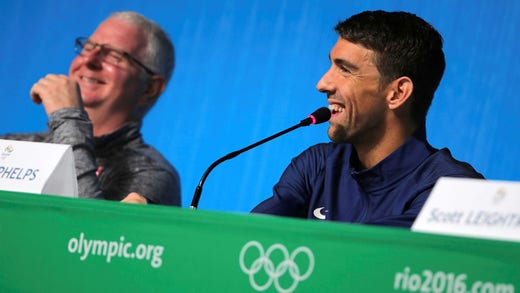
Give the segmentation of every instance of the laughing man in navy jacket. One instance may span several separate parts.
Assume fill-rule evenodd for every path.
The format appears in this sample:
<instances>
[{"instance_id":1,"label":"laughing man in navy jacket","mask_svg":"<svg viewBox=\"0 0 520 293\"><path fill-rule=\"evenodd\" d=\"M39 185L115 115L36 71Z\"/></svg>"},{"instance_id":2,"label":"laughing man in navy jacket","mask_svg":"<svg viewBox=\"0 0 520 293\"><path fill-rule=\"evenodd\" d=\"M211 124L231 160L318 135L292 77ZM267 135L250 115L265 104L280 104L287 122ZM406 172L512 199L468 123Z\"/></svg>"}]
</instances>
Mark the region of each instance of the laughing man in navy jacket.
<instances>
[{"instance_id":1,"label":"laughing man in navy jacket","mask_svg":"<svg viewBox=\"0 0 520 293\"><path fill-rule=\"evenodd\" d=\"M420 211L436 182L442 176L484 178L468 164L454 159L448 149L435 149L427 142L425 126L426 115L445 68L442 37L431 25L413 14L401 12L367 11L353 16L338 24L335 29L339 36L329 55L331 66L318 83L316 88L327 95L327 102L332 113L328 134L332 142L311 147L292 160L273 190L274 194L254 208L252 212L294 217L391 226L410 227Z\"/></svg>"}]
</instances>

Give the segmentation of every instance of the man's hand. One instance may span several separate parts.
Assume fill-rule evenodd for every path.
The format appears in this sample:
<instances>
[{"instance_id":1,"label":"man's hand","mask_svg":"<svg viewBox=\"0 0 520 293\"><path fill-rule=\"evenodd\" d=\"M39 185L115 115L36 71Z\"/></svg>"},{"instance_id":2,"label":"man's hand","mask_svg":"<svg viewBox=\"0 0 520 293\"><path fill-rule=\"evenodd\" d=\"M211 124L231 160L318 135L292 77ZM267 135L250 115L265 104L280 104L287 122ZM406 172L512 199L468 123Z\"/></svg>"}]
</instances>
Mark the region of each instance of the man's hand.
<instances>
[{"instance_id":1,"label":"man's hand","mask_svg":"<svg viewBox=\"0 0 520 293\"><path fill-rule=\"evenodd\" d=\"M147 204L147 200L142 196L135 192L133 192L129 194L120 202L132 203L143 204Z\"/></svg>"},{"instance_id":2,"label":"man's hand","mask_svg":"<svg viewBox=\"0 0 520 293\"><path fill-rule=\"evenodd\" d=\"M46 111L47 115L55 111L63 108L74 107L78 108L82 107L82 103L79 86L76 81L65 75L49 74L37 82L31 87L30 93L31 99L38 104L42 103Z\"/></svg>"}]
</instances>

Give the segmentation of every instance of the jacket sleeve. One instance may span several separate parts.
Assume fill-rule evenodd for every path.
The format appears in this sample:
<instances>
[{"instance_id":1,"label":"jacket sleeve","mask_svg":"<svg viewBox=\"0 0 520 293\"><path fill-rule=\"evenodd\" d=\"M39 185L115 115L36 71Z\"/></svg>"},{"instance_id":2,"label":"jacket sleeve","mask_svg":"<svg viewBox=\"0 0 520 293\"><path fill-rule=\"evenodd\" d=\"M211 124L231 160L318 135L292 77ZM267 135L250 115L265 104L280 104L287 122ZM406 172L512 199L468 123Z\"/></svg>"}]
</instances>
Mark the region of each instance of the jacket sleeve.
<instances>
[{"instance_id":1,"label":"jacket sleeve","mask_svg":"<svg viewBox=\"0 0 520 293\"><path fill-rule=\"evenodd\" d=\"M96 174L97 167L94 152L94 142L92 125L87 114L83 109L77 108L65 108L56 111L50 114L48 123L49 133L48 142L52 143L65 144L71 145L73 150L79 197L86 198L91 198L104 199Z\"/></svg>"},{"instance_id":2,"label":"jacket sleeve","mask_svg":"<svg viewBox=\"0 0 520 293\"><path fill-rule=\"evenodd\" d=\"M292 160L283 173L278 182L273 189L273 196L265 200L252 209L251 213L259 213L302 218L306 219L314 186L315 178L321 168L321 165L324 161L323 157L324 145L317 145L306 150Z\"/></svg>"}]
</instances>

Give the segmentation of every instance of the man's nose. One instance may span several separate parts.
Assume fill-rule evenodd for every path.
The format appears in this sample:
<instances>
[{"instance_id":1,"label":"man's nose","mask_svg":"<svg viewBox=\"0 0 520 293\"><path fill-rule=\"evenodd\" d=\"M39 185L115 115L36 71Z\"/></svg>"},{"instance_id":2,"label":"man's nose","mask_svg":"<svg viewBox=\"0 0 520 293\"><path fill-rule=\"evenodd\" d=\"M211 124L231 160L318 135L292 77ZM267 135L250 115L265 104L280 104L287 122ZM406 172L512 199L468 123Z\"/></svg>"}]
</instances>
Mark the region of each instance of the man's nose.
<instances>
[{"instance_id":1,"label":"man's nose","mask_svg":"<svg viewBox=\"0 0 520 293\"><path fill-rule=\"evenodd\" d=\"M333 84L330 78L330 68L329 70L325 72L316 85L317 90L321 92L329 92L333 91Z\"/></svg>"},{"instance_id":2,"label":"man's nose","mask_svg":"<svg viewBox=\"0 0 520 293\"><path fill-rule=\"evenodd\" d=\"M85 63L90 65L99 66L100 66L102 61L104 57L102 48L98 46L86 53L82 54L83 58L85 59Z\"/></svg>"}]
</instances>

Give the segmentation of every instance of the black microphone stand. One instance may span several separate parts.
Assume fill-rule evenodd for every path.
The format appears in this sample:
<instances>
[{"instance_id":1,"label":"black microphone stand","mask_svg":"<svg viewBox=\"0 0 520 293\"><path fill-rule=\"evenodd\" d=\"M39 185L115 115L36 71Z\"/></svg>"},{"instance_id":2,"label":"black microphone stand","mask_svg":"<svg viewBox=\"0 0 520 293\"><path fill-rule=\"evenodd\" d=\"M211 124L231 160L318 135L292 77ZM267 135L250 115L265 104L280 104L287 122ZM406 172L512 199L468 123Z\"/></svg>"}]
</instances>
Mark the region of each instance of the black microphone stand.
<instances>
[{"instance_id":1,"label":"black microphone stand","mask_svg":"<svg viewBox=\"0 0 520 293\"><path fill-rule=\"evenodd\" d=\"M216 166L225 161L233 158L244 152L264 143L296 129L303 126L309 126L312 122L312 118L306 118L299 123L293 126L275 134L264 139L260 141L250 145L244 148L230 153L224 156L217 160L211 165L207 169L201 178L199 183L196 188L195 191L190 208L193 209L197 209L201 194L203 185L206 179L209 174Z\"/></svg>"}]
</instances>

